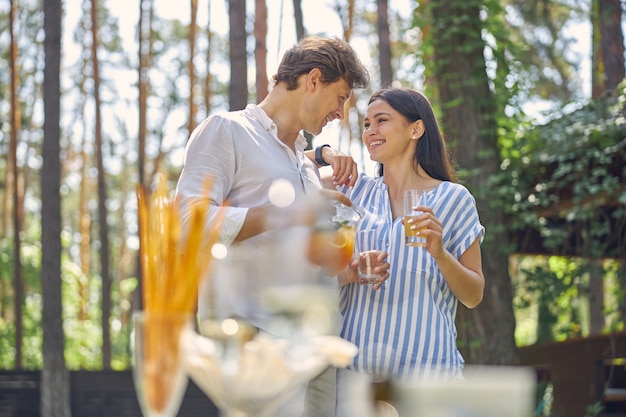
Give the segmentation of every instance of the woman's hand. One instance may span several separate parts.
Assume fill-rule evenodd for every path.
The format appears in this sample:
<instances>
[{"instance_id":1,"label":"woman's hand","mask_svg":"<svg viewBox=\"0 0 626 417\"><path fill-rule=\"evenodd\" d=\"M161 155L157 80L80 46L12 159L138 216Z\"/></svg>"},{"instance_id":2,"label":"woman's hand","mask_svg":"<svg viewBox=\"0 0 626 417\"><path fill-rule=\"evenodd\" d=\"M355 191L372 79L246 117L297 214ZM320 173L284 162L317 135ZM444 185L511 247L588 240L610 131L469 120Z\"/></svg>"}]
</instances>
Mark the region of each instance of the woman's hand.
<instances>
[{"instance_id":1,"label":"woman's hand","mask_svg":"<svg viewBox=\"0 0 626 417\"><path fill-rule=\"evenodd\" d=\"M378 251L377 257L379 261L379 265L374 268L373 273L378 274L379 278L377 283L373 284L373 290L377 290L383 288L384 290L384 284L387 279L389 279L390 275L389 268L390 270L390 263L386 260L388 256L387 252L383 251Z\"/></svg>"},{"instance_id":2,"label":"woman's hand","mask_svg":"<svg viewBox=\"0 0 626 417\"><path fill-rule=\"evenodd\" d=\"M334 186L345 186L350 187L355 184L358 176L358 168L357 164L352 157L330 147L324 147L322 150L322 157L331 167L333 172L332 177L332 182Z\"/></svg>"},{"instance_id":3,"label":"woman's hand","mask_svg":"<svg viewBox=\"0 0 626 417\"><path fill-rule=\"evenodd\" d=\"M358 254L355 254L346 268L338 274L338 278L339 286L346 285L352 283L358 283L358 269L359 259ZM389 268L390 270L390 265L386 260L388 254L383 251L378 251L378 260L381 261L380 265L375 268L373 272L380 275L378 282L372 285L372 289L375 291L383 287L384 282L390 277Z\"/></svg>"},{"instance_id":4,"label":"woman's hand","mask_svg":"<svg viewBox=\"0 0 626 417\"><path fill-rule=\"evenodd\" d=\"M426 239L425 247L428 252L436 260L441 259L447 252L442 243L442 223L435 215L432 209L427 206L417 206L414 210L423 212L421 214L409 219L408 221L412 230L419 230L419 236ZM404 219L401 221L404 223Z\"/></svg>"},{"instance_id":5,"label":"woman's hand","mask_svg":"<svg viewBox=\"0 0 626 417\"><path fill-rule=\"evenodd\" d=\"M468 308L475 308L483 300L485 281L482 270L480 247L479 241L475 240L457 260L442 245L442 223L434 214L431 208L424 206L419 206L415 209L424 212L410 221L413 229L420 230L419 235L426 238L425 248L434 258L447 284L454 295Z\"/></svg>"}]
</instances>

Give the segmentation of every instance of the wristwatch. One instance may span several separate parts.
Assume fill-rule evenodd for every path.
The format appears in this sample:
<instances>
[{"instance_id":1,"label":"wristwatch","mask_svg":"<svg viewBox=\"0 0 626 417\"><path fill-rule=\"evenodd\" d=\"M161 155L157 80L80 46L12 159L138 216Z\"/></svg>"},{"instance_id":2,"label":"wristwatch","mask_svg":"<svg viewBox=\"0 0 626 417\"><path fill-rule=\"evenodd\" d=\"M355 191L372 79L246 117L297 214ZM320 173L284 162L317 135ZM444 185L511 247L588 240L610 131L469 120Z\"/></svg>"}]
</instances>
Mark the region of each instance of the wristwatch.
<instances>
[{"instance_id":1,"label":"wristwatch","mask_svg":"<svg viewBox=\"0 0 626 417\"><path fill-rule=\"evenodd\" d=\"M330 147L330 145L328 144L324 144L317 147L316 146L315 153L315 160L318 165L323 166L329 166L330 164L325 161L322 156L322 151L324 147Z\"/></svg>"}]
</instances>

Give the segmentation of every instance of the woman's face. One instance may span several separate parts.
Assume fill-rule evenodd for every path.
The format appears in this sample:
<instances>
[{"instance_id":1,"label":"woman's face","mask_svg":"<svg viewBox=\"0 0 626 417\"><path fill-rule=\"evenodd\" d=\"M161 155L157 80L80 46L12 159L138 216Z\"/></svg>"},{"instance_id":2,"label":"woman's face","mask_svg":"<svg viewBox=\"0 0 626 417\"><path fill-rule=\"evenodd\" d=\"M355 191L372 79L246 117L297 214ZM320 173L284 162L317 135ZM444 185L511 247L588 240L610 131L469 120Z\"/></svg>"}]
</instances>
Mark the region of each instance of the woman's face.
<instances>
[{"instance_id":1,"label":"woman's face","mask_svg":"<svg viewBox=\"0 0 626 417\"><path fill-rule=\"evenodd\" d=\"M415 127L416 123L409 123L405 117L394 109L385 101L381 99L377 99L371 103L368 107L366 116L364 120L364 130L362 135L362 139L369 153L372 160L387 165L398 159L403 159L410 162L417 142L416 140L420 135L415 135Z\"/></svg>"}]
</instances>

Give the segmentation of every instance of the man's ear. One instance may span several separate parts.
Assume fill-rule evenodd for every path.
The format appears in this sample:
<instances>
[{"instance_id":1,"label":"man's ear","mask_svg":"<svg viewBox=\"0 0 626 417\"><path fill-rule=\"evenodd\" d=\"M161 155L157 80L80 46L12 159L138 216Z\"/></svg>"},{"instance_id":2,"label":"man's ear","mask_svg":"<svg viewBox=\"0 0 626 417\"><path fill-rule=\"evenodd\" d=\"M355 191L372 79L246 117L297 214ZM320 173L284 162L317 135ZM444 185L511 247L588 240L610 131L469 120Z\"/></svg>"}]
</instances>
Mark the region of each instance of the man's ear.
<instances>
[{"instance_id":1,"label":"man's ear","mask_svg":"<svg viewBox=\"0 0 626 417\"><path fill-rule=\"evenodd\" d=\"M322 74L320 70L317 68L312 68L307 75L307 88L316 88L321 82L321 78Z\"/></svg>"}]
</instances>

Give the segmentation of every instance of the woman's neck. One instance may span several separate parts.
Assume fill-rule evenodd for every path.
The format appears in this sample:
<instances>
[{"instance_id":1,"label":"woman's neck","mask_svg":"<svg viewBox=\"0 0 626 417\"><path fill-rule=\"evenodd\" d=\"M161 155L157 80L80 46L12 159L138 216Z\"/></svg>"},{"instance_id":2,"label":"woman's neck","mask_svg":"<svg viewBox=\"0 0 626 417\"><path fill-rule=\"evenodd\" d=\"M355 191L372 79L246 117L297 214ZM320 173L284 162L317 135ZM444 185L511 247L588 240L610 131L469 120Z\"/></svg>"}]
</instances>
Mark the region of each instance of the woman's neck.
<instances>
[{"instance_id":1,"label":"woman's neck","mask_svg":"<svg viewBox=\"0 0 626 417\"><path fill-rule=\"evenodd\" d=\"M430 177L419 165L417 173L412 169L407 169L395 170L385 165L383 175L383 182L387 185L389 192L391 198L400 198L406 190L413 189L429 190L434 188L443 181Z\"/></svg>"}]
</instances>

